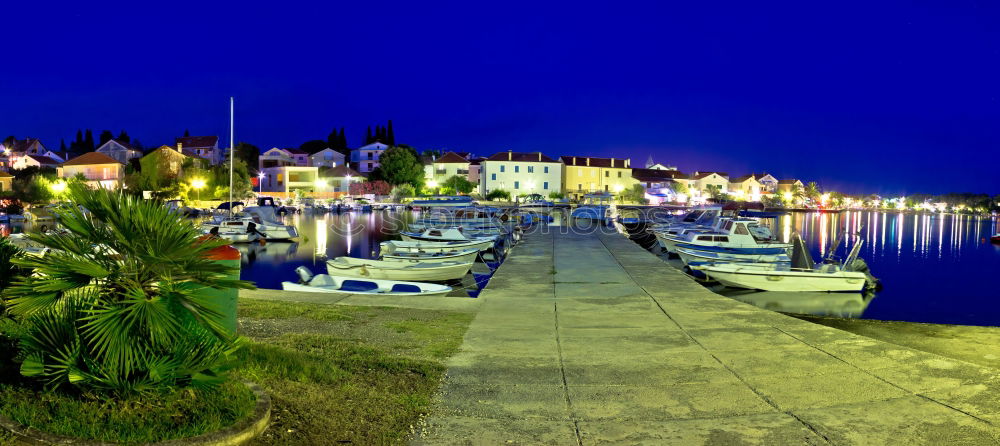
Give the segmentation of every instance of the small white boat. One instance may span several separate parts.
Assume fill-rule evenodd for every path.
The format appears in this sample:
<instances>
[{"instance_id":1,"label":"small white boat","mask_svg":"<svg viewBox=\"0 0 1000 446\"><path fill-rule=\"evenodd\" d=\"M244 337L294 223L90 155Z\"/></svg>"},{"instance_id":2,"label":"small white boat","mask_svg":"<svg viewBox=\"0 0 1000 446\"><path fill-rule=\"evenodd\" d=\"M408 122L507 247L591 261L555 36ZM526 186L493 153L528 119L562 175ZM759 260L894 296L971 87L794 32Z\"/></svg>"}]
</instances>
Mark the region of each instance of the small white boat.
<instances>
[{"instance_id":1,"label":"small white boat","mask_svg":"<svg viewBox=\"0 0 1000 446\"><path fill-rule=\"evenodd\" d=\"M438 284L389 280L363 279L335 276L324 274L313 275L304 265L295 269L300 279L300 283L282 282L283 290L292 291L323 293L384 295L401 296L410 296L419 295L423 296L442 295L452 291L452 287Z\"/></svg>"},{"instance_id":2,"label":"small white boat","mask_svg":"<svg viewBox=\"0 0 1000 446\"><path fill-rule=\"evenodd\" d=\"M472 247L471 249L431 252L411 252L381 251L381 260L397 262L423 263L463 262L475 262L480 250Z\"/></svg>"},{"instance_id":3,"label":"small white boat","mask_svg":"<svg viewBox=\"0 0 1000 446\"><path fill-rule=\"evenodd\" d=\"M26 254L38 257L43 257L51 251L51 249L31 240L26 233L15 233L8 236L10 243L20 249Z\"/></svg>"},{"instance_id":4,"label":"small white boat","mask_svg":"<svg viewBox=\"0 0 1000 446\"><path fill-rule=\"evenodd\" d=\"M380 248L381 252L441 252L474 248L483 251L494 248L494 241L490 240L484 240L482 241L449 241L445 242L431 241L388 241L380 243Z\"/></svg>"},{"instance_id":5,"label":"small white boat","mask_svg":"<svg viewBox=\"0 0 1000 446\"><path fill-rule=\"evenodd\" d=\"M868 286L870 276L864 271L851 270L857 257L862 243L858 240L843 264L829 263L813 264L810 256L800 238L796 237L793 241L795 247L791 264L742 263L738 264L704 265L692 267L723 285L736 288L757 289L767 291L805 291L828 292L860 292Z\"/></svg>"},{"instance_id":6,"label":"small white boat","mask_svg":"<svg viewBox=\"0 0 1000 446\"><path fill-rule=\"evenodd\" d=\"M676 252L685 265L692 266L707 264L740 263L791 263L791 258L786 254L741 254L701 251L688 248L681 248L677 247Z\"/></svg>"},{"instance_id":7,"label":"small white boat","mask_svg":"<svg viewBox=\"0 0 1000 446\"><path fill-rule=\"evenodd\" d=\"M474 242L483 242L488 241L495 242L499 236L494 235L480 236L472 236L465 234L461 228L429 228L420 233L412 232L401 232L400 234L404 241L430 241L447 242L451 241Z\"/></svg>"},{"instance_id":8,"label":"small white boat","mask_svg":"<svg viewBox=\"0 0 1000 446\"><path fill-rule=\"evenodd\" d=\"M256 231L260 237L270 240L287 240L297 238L299 235L296 226L282 224L276 214L275 208L270 206L251 206L245 208L233 217L226 217L218 216L202 224L202 229L207 233L214 227L219 227L220 236L227 237L222 233L231 234L234 242L241 242L246 238L253 242L254 237L242 236L239 232L241 227L244 234L252 234L252 230Z\"/></svg>"},{"instance_id":9,"label":"small white boat","mask_svg":"<svg viewBox=\"0 0 1000 446\"><path fill-rule=\"evenodd\" d=\"M438 263L426 262L411 263L407 262L386 261L348 257L338 257L327 261L328 273L333 276L359 277L369 279L380 279L414 281L443 281L458 280L468 274L474 262L442 262Z\"/></svg>"}]
</instances>

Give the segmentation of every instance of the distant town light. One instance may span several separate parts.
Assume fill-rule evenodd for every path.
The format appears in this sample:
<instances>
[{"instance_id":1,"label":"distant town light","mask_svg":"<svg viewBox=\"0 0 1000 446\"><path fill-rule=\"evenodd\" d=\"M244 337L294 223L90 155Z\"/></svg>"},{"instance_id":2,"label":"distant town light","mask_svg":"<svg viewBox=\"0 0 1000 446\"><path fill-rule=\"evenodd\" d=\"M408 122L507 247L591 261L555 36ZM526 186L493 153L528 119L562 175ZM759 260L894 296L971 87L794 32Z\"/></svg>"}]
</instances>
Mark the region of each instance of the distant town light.
<instances>
[{"instance_id":1,"label":"distant town light","mask_svg":"<svg viewBox=\"0 0 1000 446\"><path fill-rule=\"evenodd\" d=\"M791 201L794 197L792 193L787 191L782 194L785 201Z\"/></svg>"},{"instance_id":2,"label":"distant town light","mask_svg":"<svg viewBox=\"0 0 1000 446\"><path fill-rule=\"evenodd\" d=\"M624 190L624 186L620 184L618 184L614 186L615 192L621 192Z\"/></svg>"},{"instance_id":3,"label":"distant town light","mask_svg":"<svg viewBox=\"0 0 1000 446\"><path fill-rule=\"evenodd\" d=\"M430 180L428 183L428 187L433 188L437 188L438 186L438 185L437 181L433 180ZM349 179L349 176L348 177Z\"/></svg>"},{"instance_id":4,"label":"distant town light","mask_svg":"<svg viewBox=\"0 0 1000 446\"><path fill-rule=\"evenodd\" d=\"M192 180L191 185L194 189L199 190L202 188L204 188L206 184L204 180L202 179L196 179Z\"/></svg>"},{"instance_id":5,"label":"distant town light","mask_svg":"<svg viewBox=\"0 0 1000 446\"><path fill-rule=\"evenodd\" d=\"M326 180L321 179L317 179L315 182L315 186L318 188L323 188L327 186L328 184Z\"/></svg>"},{"instance_id":6,"label":"distant town light","mask_svg":"<svg viewBox=\"0 0 1000 446\"><path fill-rule=\"evenodd\" d=\"M63 181L59 181L52 184L51 187L52 190L57 193L61 193L65 191L67 187L67 184Z\"/></svg>"}]
</instances>

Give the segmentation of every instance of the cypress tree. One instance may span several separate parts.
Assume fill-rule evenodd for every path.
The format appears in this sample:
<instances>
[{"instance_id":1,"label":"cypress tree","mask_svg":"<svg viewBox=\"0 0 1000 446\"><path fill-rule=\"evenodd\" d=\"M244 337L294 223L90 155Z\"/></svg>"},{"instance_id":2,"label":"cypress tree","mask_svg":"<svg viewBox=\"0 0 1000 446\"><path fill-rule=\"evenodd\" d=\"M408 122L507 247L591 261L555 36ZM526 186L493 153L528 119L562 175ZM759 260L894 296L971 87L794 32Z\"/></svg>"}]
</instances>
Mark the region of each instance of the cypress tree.
<instances>
[{"instance_id":1,"label":"cypress tree","mask_svg":"<svg viewBox=\"0 0 1000 446\"><path fill-rule=\"evenodd\" d=\"M100 146L106 143L112 139L114 138L114 137L113 133L109 130L104 130L100 133L99 138L99 142L98 146Z\"/></svg>"},{"instance_id":2,"label":"cypress tree","mask_svg":"<svg viewBox=\"0 0 1000 446\"><path fill-rule=\"evenodd\" d=\"M120 142L124 143L128 143L132 142L130 137L125 130L121 130L121 132L120 133L116 139Z\"/></svg>"},{"instance_id":3,"label":"cypress tree","mask_svg":"<svg viewBox=\"0 0 1000 446\"><path fill-rule=\"evenodd\" d=\"M336 127L327 135L327 144L329 148L339 151L339 145L338 147L339 141Z\"/></svg>"},{"instance_id":4,"label":"cypress tree","mask_svg":"<svg viewBox=\"0 0 1000 446\"><path fill-rule=\"evenodd\" d=\"M188 129L185 129L184 134L183 136L186 137L190 137L190 133Z\"/></svg>"},{"instance_id":5,"label":"cypress tree","mask_svg":"<svg viewBox=\"0 0 1000 446\"><path fill-rule=\"evenodd\" d=\"M370 144L373 140L373 136L371 127L369 126L367 130L366 139L365 137L364 145Z\"/></svg>"},{"instance_id":6,"label":"cypress tree","mask_svg":"<svg viewBox=\"0 0 1000 446\"><path fill-rule=\"evenodd\" d=\"M60 153L64 155L67 151L67 148L64 137L62 140L61 138Z\"/></svg>"},{"instance_id":7,"label":"cypress tree","mask_svg":"<svg viewBox=\"0 0 1000 446\"><path fill-rule=\"evenodd\" d=\"M90 129L85 130L85 139L83 148L84 152L91 152L95 150L94 138Z\"/></svg>"},{"instance_id":8,"label":"cypress tree","mask_svg":"<svg viewBox=\"0 0 1000 446\"><path fill-rule=\"evenodd\" d=\"M393 129L392 122L391 120L388 120L387 135L387 140L386 144L387 144L391 147L396 146L395 141Z\"/></svg>"},{"instance_id":9,"label":"cypress tree","mask_svg":"<svg viewBox=\"0 0 1000 446\"><path fill-rule=\"evenodd\" d=\"M348 151L348 146L347 139L346 139L344 127L341 127L339 133L339 144L340 150L345 152Z\"/></svg>"}]
</instances>

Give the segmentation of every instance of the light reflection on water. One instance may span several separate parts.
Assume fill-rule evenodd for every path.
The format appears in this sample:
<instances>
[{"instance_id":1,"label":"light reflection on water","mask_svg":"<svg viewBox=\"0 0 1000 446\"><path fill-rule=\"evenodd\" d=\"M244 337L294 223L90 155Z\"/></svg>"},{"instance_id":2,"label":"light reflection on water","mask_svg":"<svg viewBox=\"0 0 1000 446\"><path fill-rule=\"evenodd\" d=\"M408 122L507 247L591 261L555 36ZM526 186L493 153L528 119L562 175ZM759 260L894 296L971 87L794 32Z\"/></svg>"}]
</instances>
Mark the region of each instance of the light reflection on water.
<instances>
[{"instance_id":1,"label":"light reflection on water","mask_svg":"<svg viewBox=\"0 0 1000 446\"><path fill-rule=\"evenodd\" d=\"M882 281L884 289L873 296L799 293L799 298L773 293L752 293L727 289L721 292L734 298L773 307L783 307L783 311L888 320L979 325L1000 325L1000 302L996 283L992 280L1000 265L1000 247L990 243L989 237L998 231L997 218L988 216L916 214L895 212L850 211L841 213L790 213L777 219L763 220L782 241L789 241L793 232L799 232L817 259L827 254L831 243L844 230L849 244L864 239L861 256L868 264L873 275ZM845 255L842 241L837 255Z\"/></svg>"}]
</instances>

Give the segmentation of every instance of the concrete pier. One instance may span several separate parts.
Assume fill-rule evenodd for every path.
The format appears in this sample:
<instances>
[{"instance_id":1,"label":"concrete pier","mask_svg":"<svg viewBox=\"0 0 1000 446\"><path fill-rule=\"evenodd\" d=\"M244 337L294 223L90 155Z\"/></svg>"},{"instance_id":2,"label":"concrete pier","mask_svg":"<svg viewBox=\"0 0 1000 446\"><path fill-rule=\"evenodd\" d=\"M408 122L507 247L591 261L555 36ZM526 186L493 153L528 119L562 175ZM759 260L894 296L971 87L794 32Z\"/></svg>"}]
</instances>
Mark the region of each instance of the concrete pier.
<instances>
[{"instance_id":1,"label":"concrete pier","mask_svg":"<svg viewBox=\"0 0 1000 446\"><path fill-rule=\"evenodd\" d=\"M561 232L552 227L531 233L516 247L481 296L478 314L468 330L460 352L450 360L448 374L431 413L412 441L418 444L858 444L997 444L1000 440L1000 371L860 336L761 309L714 294L618 234Z\"/></svg>"}]
</instances>

